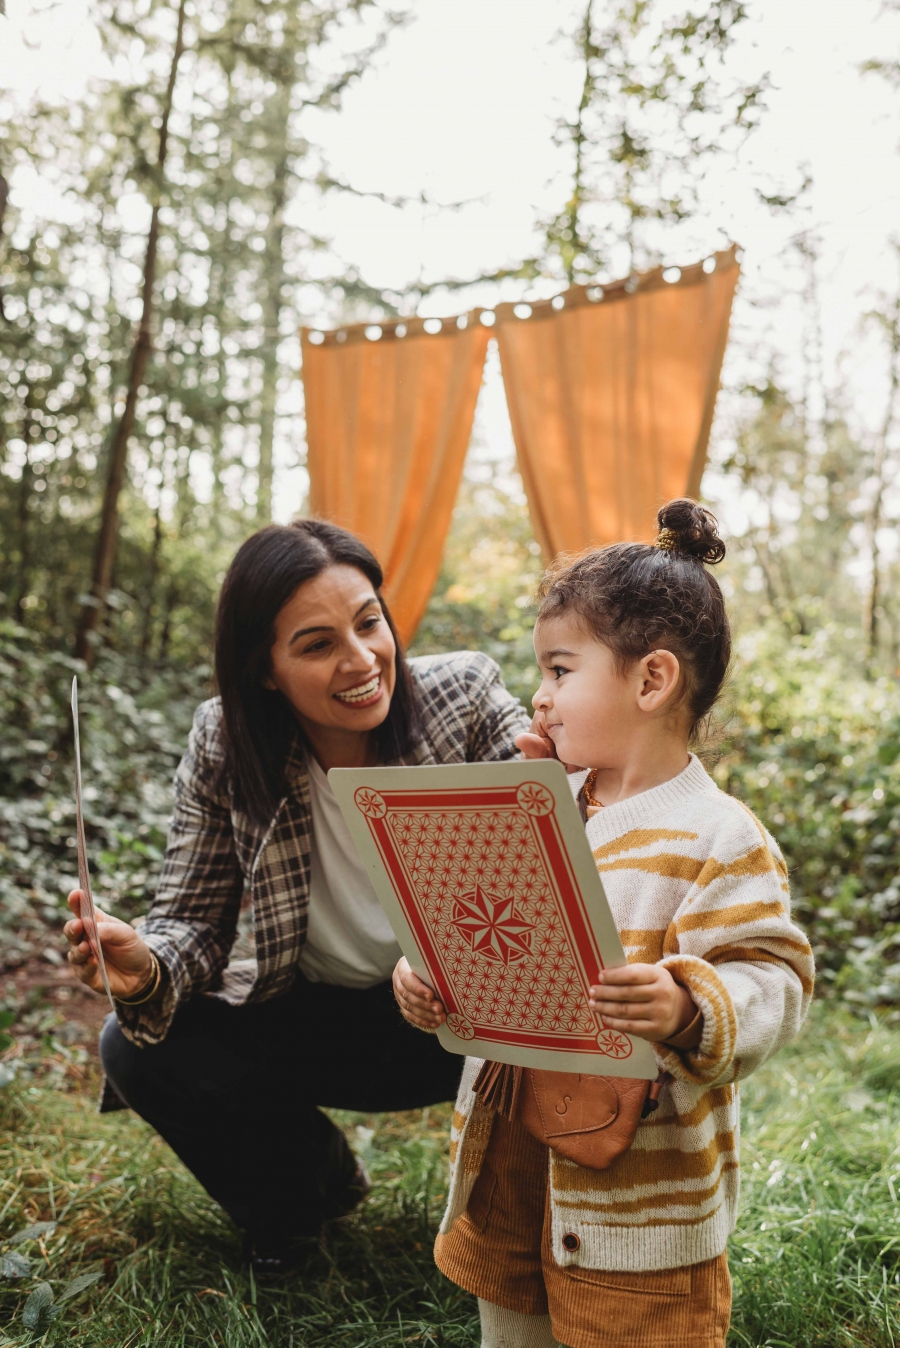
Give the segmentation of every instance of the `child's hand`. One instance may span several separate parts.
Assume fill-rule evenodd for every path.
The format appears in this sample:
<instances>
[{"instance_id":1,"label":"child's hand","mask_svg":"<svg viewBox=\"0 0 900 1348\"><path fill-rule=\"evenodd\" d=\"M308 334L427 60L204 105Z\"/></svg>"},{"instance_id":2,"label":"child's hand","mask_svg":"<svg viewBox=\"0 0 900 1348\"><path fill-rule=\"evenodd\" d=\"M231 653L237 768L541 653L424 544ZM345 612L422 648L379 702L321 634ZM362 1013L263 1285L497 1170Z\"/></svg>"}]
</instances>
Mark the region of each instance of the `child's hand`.
<instances>
[{"instance_id":1,"label":"child's hand","mask_svg":"<svg viewBox=\"0 0 900 1348\"><path fill-rule=\"evenodd\" d=\"M687 1027L697 1014L697 1008L686 989L675 981L666 968L656 964L638 963L603 971L598 977L598 983L589 990L589 1008L601 1017L604 1026L655 1043L666 1041Z\"/></svg>"},{"instance_id":2,"label":"child's hand","mask_svg":"<svg viewBox=\"0 0 900 1348\"><path fill-rule=\"evenodd\" d=\"M551 738L547 733L542 712L537 711L533 717L530 731L518 735L514 741L524 760L529 760L549 758L557 758L556 748ZM582 770L576 765L564 764L568 772L575 772Z\"/></svg>"},{"instance_id":3,"label":"child's hand","mask_svg":"<svg viewBox=\"0 0 900 1348\"><path fill-rule=\"evenodd\" d=\"M436 1031L446 1018L446 1012L441 1002L435 998L433 991L412 971L406 958L401 958L395 967L393 975L393 985L394 995L404 1019L417 1028L431 1032Z\"/></svg>"},{"instance_id":4,"label":"child's hand","mask_svg":"<svg viewBox=\"0 0 900 1348\"><path fill-rule=\"evenodd\" d=\"M525 760L534 759L553 758L557 757L555 747L546 730L542 713L538 711L534 714L529 732L525 732L516 737L515 743Z\"/></svg>"}]
</instances>

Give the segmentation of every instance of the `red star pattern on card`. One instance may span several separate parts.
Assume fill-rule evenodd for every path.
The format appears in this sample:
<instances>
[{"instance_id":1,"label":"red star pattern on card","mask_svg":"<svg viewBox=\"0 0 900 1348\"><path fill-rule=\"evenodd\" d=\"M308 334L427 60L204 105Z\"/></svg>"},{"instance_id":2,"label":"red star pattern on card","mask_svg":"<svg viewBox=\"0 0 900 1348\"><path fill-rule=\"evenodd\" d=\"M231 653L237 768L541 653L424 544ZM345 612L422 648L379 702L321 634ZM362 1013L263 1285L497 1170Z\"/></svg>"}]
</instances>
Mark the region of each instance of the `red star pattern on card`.
<instances>
[{"instance_id":1,"label":"red star pattern on card","mask_svg":"<svg viewBox=\"0 0 900 1348\"><path fill-rule=\"evenodd\" d=\"M588 1071L656 1074L651 1051L637 1041L606 1029L588 1007L588 991L605 959L621 962L623 954L588 852L560 769L524 776L535 765L501 764L336 771L336 791L404 952L447 1010L446 1025L438 1032L445 1048L508 1062L553 1063L552 1071L583 1063Z\"/></svg>"},{"instance_id":2,"label":"red star pattern on card","mask_svg":"<svg viewBox=\"0 0 900 1348\"><path fill-rule=\"evenodd\" d=\"M506 809L440 811L388 810L385 822L410 885L412 898L424 918L454 996L455 1013L482 1035L490 1025L589 1039L593 1051L604 1050L597 1040L597 1024L582 995L584 985L535 826L535 814L548 815L547 793L540 787L534 801L526 797L524 809L515 801Z\"/></svg>"},{"instance_id":3,"label":"red star pattern on card","mask_svg":"<svg viewBox=\"0 0 900 1348\"><path fill-rule=\"evenodd\" d=\"M454 906L454 918L451 925L467 939L471 949L498 963L509 964L529 953L534 926L521 920L516 913L515 899L508 897L496 897L477 885L474 893L458 899Z\"/></svg>"}]
</instances>

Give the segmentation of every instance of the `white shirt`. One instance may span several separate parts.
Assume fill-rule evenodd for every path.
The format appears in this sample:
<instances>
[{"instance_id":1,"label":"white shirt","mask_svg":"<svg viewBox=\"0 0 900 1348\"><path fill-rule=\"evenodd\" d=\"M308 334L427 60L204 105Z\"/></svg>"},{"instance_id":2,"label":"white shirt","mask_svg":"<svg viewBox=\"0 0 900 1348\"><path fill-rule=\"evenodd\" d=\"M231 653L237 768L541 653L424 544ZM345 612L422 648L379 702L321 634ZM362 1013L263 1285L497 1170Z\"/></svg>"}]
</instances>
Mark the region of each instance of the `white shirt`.
<instances>
[{"instance_id":1,"label":"white shirt","mask_svg":"<svg viewBox=\"0 0 900 1348\"><path fill-rule=\"evenodd\" d=\"M307 760L313 830L307 939L299 959L299 969L309 980L349 987L370 987L389 978L401 952L321 766L310 755Z\"/></svg>"}]
</instances>

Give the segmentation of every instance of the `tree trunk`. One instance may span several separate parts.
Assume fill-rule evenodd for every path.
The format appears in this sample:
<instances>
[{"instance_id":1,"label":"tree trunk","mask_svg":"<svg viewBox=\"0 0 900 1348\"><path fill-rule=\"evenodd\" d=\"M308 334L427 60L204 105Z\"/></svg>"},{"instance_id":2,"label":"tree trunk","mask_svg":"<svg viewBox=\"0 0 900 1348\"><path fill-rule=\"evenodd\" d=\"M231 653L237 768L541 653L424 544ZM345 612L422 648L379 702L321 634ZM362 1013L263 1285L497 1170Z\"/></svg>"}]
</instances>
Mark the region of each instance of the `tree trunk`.
<instances>
[{"instance_id":1,"label":"tree trunk","mask_svg":"<svg viewBox=\"0 0 900 1348\"><path fill-rule=\"evenodd\" d=\"M172 580L168 588L163 625L161 630L158 657L162 662L168 655L174 611L178 598L178 590L175 580Z\"/></svg>"},{"instance_id":2,"label":"tree trunk","mask_svg":"<svg viewBox=\"0 0 900 1348\"><path fill-rule=\"evenodd\" d=\"M888 485L888 441L893 429L897 396L900 389L900 296L896 296L890 313L883 320L888 342L890 361L888 394L883 422L880 430L876 449L874 473L876 486L868 527L872 573L867 609L867 642L870 673L877 655L879 640L879 619L881 615L880 576L880 550L877 536L882 524L885 492Z\"/></svg>"},{"instance_id":3,"label":"tree trunk","mask_svg":"<svg viewBox=\"0 0 900 1348\"><path fill-rule=\"evenodd\" d=\"M143 382L152 346L153 291L155 278L160 206L166 159L169 121L178 66L184 49L183 36L186 0L180 0L176 35L161 121L154 198L144 264L141 319L131 355L125 408L112 436L100 525L96 546L90 594L82 610L76 636L75 655L90 665L94 662L95 634L106 605L117 545L119 528L118 503L125 476L128 446L134 425L138 395Z\"/></svg>"},{"instance_id":4,"label":"tree trunk","mask_svg":"<svg viewBox=\"0 0 900 1348\"><path fill-rule=\"evenodd\" d=\"M226 306L224 298L226 292L224 265L214 262L211 266L208 306L218 333L218 349L214 362L218 378L216 384L219 407L224 408L228 374L226 353L224 347L225 316ZM226 501L223 475L225 464L223 424L227 424L220 411L211 429L210 452L212 473L211 514L214 519L221 520L224 516ZM221 241L223 253L227 246L228 236L228 209L226 206L226 222Z\"/></svg>"},{"instance_id":5,"label":"tree trunk","mask_svg":"<svg viewBox=\"0 0 900 1348\"><path fill-rule=\"evenodd\" d=\"M34 475L31 457L33 432L35 428L34 415L34 390L29 384L24 401L25 407L22 428L22 436L25 447L25 455L19 489L17 520L19 555L16 589L15 610L21 622L25 620L24 601L28 593L31 563L30 530L29 514L34 481Z\"/></svg>"},{"instance_id":6,"label":"tree trunk","mask_svg":"<svg viewBox=\"0 0 900 1348\"><path fill-rule=\"evenodd\" d=\"M156 507L153 540L148 563L148 579L142 617L142 629L140 647L142 656L147 656L150 651L154 597L159 568L162 537L161 499Z\"/></svg>"},{"instance_id":7,"label":"tree trunk","mask_svg":"<svg viewBox=\"0 0 900 1348\"><path fill-rule=\"evenodd\" d=\"M2 231L3 222L8 196L9 189L7 180L0 174L0 231ZM0 290L0 320L6 321L3 292ZM2 8L0 8L0 13L3 13ZM2 0L0 0L0 5L2 5Z\"/></svg>"},{"instance_id":8,"label":"tree trunk","mask_svg":"<svg viewBox=\"0 0 900 1348\"><path fill-rule=\"evenodd\" d=\"M278 349L285 277L284 270L284 211L287 189L288 163L288 121L290 113L290 86L281 86L277 94L277 124L283 139L273 169L263 274L267 283L263 301L264 341L262 358L263 372L260 406L259 454L256 514L258 523L263 526L272 520L273 461L274 436L278 383Z\"/></svg>"}]
</instances>

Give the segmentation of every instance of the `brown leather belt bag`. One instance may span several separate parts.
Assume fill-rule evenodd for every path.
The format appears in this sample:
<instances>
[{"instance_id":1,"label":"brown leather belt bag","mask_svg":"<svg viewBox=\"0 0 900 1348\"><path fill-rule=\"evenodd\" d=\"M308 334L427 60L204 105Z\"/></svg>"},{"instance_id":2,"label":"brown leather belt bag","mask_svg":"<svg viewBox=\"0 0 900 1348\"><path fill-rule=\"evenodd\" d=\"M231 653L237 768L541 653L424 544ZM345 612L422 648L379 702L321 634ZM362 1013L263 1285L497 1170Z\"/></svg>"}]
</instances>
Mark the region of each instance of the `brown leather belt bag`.
<instances>
[{"instance_id":1,"label":"brown leather belt bag","mask_svg":"<svg viewBox=\"0 0 900 1348\"><path fill-rule=\"evenodd\" d=\"M656 1110L661 1089L670 1074L661 1072L655 1081L518 1068L485 1061L473 1086L481 1101L498 1112L519 1122L533 1137L562 1156L582 1166L600 1170L608 1168L632 1146L640 1120Z\"/></svg>"}]
</instances>

